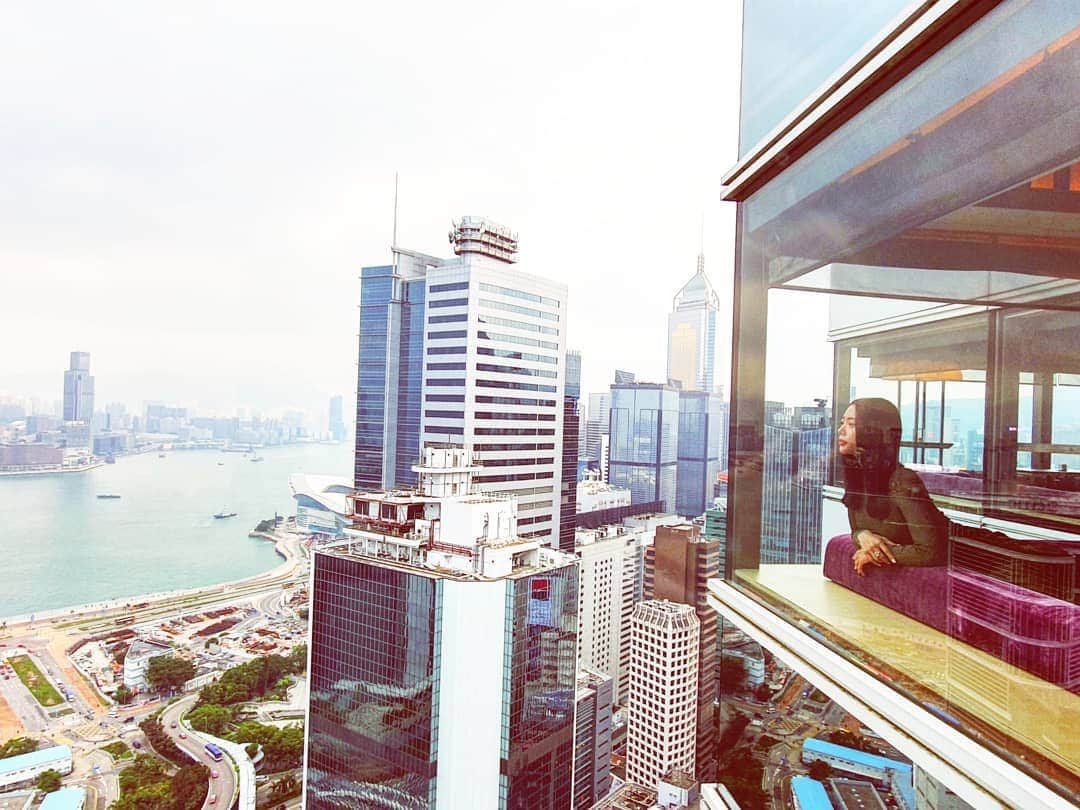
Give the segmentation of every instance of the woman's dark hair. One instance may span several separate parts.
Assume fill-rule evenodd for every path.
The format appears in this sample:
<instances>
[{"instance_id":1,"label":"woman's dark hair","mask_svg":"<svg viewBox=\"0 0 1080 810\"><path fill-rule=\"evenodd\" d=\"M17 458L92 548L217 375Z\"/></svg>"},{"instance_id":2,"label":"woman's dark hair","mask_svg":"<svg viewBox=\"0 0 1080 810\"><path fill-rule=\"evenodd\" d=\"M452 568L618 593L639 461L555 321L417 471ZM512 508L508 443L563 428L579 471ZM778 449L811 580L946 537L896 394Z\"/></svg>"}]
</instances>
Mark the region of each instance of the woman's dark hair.
<instances>
[{"instance_id":1,"label":"woman's dark hair","mask_svg":"<svg viewBox=\"0 0 1080 810\"><path fill-rule=\"evenodd\" d=\"M840 456L843 467L845 490L843 502L847 508L857 510L865 504L867 513L874 518L884 519L890 510L889 481L897 468L902 429L900 415L893 403L881 398L861 398L850 403L855 407L856 448L853 454Z\"/></svg>"}]
</instances>

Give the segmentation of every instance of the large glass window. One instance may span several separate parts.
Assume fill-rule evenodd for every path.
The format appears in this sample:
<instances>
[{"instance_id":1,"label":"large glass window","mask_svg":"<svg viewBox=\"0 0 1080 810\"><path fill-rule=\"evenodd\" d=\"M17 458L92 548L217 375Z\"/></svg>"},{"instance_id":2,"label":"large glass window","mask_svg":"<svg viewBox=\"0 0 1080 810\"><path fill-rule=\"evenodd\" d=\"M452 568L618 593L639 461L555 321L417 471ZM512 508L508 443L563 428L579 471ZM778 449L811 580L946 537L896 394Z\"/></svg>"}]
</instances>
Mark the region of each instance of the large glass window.
<instances>
[{"instance_id":1,"label":"large glass window","mask_svg":"<svg viewBox=\"0 0 1080 810\"><path fill-rule=\"evenodd\" d=\"M857 663L1068 797L1080 790L1080 545L1080 81L1080 29L1074 8L1034 0L1002 4L741 204L732 415L727 579L849 656Z\"/></svg>"},{"instance_id":2,"label":"large glass window","mask_svg":"<svg viewBox=\"0 0 1080 810\"><path fill-rule=\"evenodd\" d=\"M859 51L878 32L888 27L894 18L912 3L908 0L817 0L812 3L794 3L789 0L744 0L742 80L739 150L741 155L745 154Z\"/></svg>"}]
</instances>

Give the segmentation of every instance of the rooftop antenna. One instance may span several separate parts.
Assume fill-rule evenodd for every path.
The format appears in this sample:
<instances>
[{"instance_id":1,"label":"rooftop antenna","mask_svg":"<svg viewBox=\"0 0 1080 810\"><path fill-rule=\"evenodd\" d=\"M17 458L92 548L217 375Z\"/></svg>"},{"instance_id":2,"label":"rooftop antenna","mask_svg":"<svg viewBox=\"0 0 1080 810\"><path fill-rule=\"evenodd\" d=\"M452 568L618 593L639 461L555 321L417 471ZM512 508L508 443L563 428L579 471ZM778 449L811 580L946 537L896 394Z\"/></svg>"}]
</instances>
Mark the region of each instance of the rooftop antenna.
<instances>
[{"instance_id":1,"label":"rooftop antenna","mask_svg":"<svg viewBox=\"0 0 1080 810\"><path fill-rule=\"evenodd\" d=\"M700 227L700 245L697 263L697 270L700 274L704 272L704 211L701 212Z\"/></svg>"},{"instance_id":2,"label":"rooftop antenna","mask_svg":"<svg viewBox=\"0 0 1080 810\"><path fill-rule=\"evenodd\" d=\"M397 231L398 209L398 183L399 179L397 170L395 172L395 182L394 199L393 220L392 243L392 250L394 258L394 267L396 272L398 263L398 259L396 250L397 244Z\"/></svg>"}]
</instances>

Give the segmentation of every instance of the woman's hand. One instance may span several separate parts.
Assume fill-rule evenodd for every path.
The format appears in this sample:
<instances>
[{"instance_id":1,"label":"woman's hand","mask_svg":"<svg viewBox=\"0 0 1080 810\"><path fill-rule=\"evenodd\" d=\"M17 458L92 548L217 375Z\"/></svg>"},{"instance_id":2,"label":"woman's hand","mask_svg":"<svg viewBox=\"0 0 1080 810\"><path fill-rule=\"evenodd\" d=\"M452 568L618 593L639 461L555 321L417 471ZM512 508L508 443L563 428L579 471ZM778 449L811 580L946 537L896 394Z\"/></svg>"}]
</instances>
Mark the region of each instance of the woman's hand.
<instances>
[{"instance_id":1,"label":"woman's hand","mask_svg":"<svg viewBox=\"0 0 1080 810\"><path fill-rule=\"evenodd\" d=\"M872 559L882 564L895 563L896 559L891 549L894 544L881 535L867 529L862 529L857 532L856 542L860 549L869 553Z\"/></svg>"},{"instance_id":2,"label":"woman's hand","mask_svg":"<svg viewBox=\"0 0 1080 810\"><path fill-rule=\"evenodd\" d=\"M859 546L852 558L856 573L861 576L865 576L865 568L868 565L886 566L897 562L891 550L892 543L882 536L866 529L858 531L856 541Z\"/></svg>"}]
</instances>

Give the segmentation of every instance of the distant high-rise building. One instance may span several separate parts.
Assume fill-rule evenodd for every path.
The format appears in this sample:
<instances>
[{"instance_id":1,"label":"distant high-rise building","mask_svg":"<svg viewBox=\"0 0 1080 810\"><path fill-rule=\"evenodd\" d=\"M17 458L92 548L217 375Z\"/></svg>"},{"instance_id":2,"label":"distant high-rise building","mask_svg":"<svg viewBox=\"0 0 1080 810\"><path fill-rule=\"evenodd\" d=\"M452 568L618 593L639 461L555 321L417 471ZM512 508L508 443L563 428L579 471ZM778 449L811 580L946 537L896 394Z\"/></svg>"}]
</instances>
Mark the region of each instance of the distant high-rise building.
<instances>
[{"instance_id":1,"label":"distant high-rise building","mask_svg":"<svg viewBox=\"0 0 1080 810\"><path fill-rule=\"evenodd\" d=\"M608 461L608 480L613 484L630 489L634 503L662 500L663 510L689 517L699 517L711 502L719 473L726 468L727 407L718 394L700 391L687 391L665 384L639 382L611 385L610 438Z\"/></svg>"},{"instance_id":2,"label":"distant high-rise building","mask_svg":"<svg viewBox=\"0 0 1080 810\"><path fill-rule=\"evenodd\" d=\"M692 517L700 516L710 504L719 472L726 469L727 406L718 394L684 390L679 392L679 415L675 512L681 515Z\"/></svg>"},{"instance_id":3,"label":"distant high-rise building","mask_svg":"<svg viewBox=\"0 0 1080 810\"><path fill-rule=\"evenodd\" d=\"M317 549L313 562L311 677L307 753L307 807L317 810L355 807L465 809L479 808L566 809L572 802L578 563L573 557L517 536L518 514L515 499L479 493L470 484L478 471L466 449L427 446L418 472L419 490L348 495L346 540Z\"/></svg>"},{"instance_id":4,"label":"distant high-rise building","mask_svg":"<svg viewBox=\"0 0 1080 810\"><path fill-rule=\"evenodd\" d=\"M343 395L336 395L330 398L329 407L329 412L328 427L332 441L341 441L345 438L346 432L343 416Z\"/></svg>"},{"instance_id":5,"label":"distant high-rise building","mask_svg":"<svg viewBox=\"0 0 1080 810\"><path fill-rule=\"evenodd\" d=\"M360 489L388 489L415 483L411 468L422 442L454 442L473 449L485 470L474 481L483 492L513 492L519 500L521 534L556 546L560 544L565 394L566 286L516 270L517 235L484 219L465 217L450 232L456 258L440 259L395 248L395 265L363 269L358 384L355 483Z\"/></svg>"},{"instance_id":6,"label":"distant high-rise building","mask_svg":"<svg viewBox=\"0 0 1080 810\"><path fill-rule=\"evenodd\" d=\"M718 577L721 570L720 541L702 536L696 525L657 526L654 543L646 548L645 563L645 598L682 603L693 607L699 622L699 652L696 679L697 692L695 776L702 781L713 781L716 777L716 738L714 716L714 704L718 694L716 650L717 646L717 618L715 610L708 603L708 580Z\"/></svg>"},{"instance_id":7,"label":"distant high-rise building","mask_svg":"<svg viewBox=\"0 0 1080 810\"><path fill-rule=\"evenodd\" d=\"M642 786L655 785L660 778L673 769L695 773L698 656L699 652L699 621L691 605L649 599L638 604L633 612L626 764L626 780Z\"/></svg>"},{"instance_id":8,"label":"distant high-rise building","mask_svg":"<svg viewBox=\"0 0 1080 810\"><path fill-rule=\"evenodd\" d=\"M674 297L672 311L668 317L667 379L677 383L684 389L712 392L716 391L715 369L717 317L719 309L719 298L704 272L704 256L699 253L696 272Z\"/></svg>"},{"instance_id":9,"label":"distant high-rise building","mask_svg":"<svg viewBox=\"0 0 1080 810\"><path fill-rule=\"evenodd\" d=\"M676 505L676 488L679 406L679 391L671 386L653 383L616 383L611 386L610 439L608 480L614 485L630 489L633 502L663 501L663 511L674 510Z\"/></svg>"},{"instance_id":10,"label":"distant high-rise building","mask_svg":"<svg viewBox=\"0 0 1080 810\"><path fill-rule=\"evenodd\" d=\"M581 355L579 351L568 351L566 355L563 418L562 459L560 505L559 548L566 553L574 553L577 516L578 453L580 435Z\"/></svg>"},{"instance_id":11,"label":"distant high-rise building","mask_svg":"<svg viewBox=\"0 0 1080 810\"><path fill-rule=\"evenodd\" d=\"M621 627L627 594L623 586L626 575L634 576L634 569L624 566L624 557L636 550L636 538L621 526L606 526L598 529L582 529L577 532L577 554L580 560L580 601L578 655L579 667L587 667L610 676L618 681L619 676ZM629 591L629 609L634 605L633 590ZM616 691L612 698L617 702L623 699Z\"/></svg>"},{"instance_id":12,"label":"distant high-rise building","mask_svg":"<svg viewBox=\"0 0 1080 810\"><path fill-rule=\"evenodd\" d=\"M829 427L814 427L806 429L769 424L765 428L763 485L762 536L762 563L819 563L821 555L821 528L822 486L826 483L830 455L833 443L833 430Z\"/></svg>"},{"instance_id":13,"label":"distant high-rise building","mask_svg":"<svg viewBox=\"0 0 1080 810\"><path fill-rule=\"evenodd\" d=\"M70 353L69 369L64 372L63 422L84 422L89 425L93 417L94 399L94 377L90 375L90 353L76 351Z\"/></svg>"},{"instance_id":14,"label":"distant high-rise building","mask_svg":"<svg viewBox=\"0 0 1080 810\"><path fill-rule=\"evenodd\" d=\"M609 392L602 393L591 393L589 397L585 431L585 450L584 457L591 462L602 462L602 437L608 436L611 397Z\"/></svg>"},{"instance_id":15,"label":"distant high-rise building","mask_svg":"<svg viewBox=\"0 0 1080 810\"><path fill-rule=\"evenodd\" d=\"M585 668L578 672L575 711L573 810L587 810L609 793L611 783L612 712L613 706L613 680L605 674Z\"/></svg>"}]
</instances>

